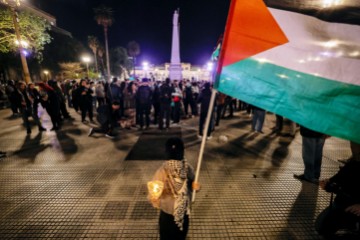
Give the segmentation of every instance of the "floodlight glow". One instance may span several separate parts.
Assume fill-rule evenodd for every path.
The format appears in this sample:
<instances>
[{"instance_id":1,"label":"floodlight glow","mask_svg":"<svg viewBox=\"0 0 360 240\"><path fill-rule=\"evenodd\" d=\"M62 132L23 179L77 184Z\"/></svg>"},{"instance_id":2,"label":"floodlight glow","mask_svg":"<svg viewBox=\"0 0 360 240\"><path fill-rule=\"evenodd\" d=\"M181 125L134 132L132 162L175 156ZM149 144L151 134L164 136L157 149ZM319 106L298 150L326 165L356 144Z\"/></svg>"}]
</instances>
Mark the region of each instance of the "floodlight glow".
<instances>
[{"instance_id":1,"label":"floodlight glow","mask_svg":"<svg viewBox=\"0 0 360 240\"><path fill-rule=\"evenodd\" d=\"M208 62L207 65L207 70L212 71L213 69L214 64L212 62Z\"/></svg>"},{"instance_id":2,"label":"floodlight glow","mask_svg":"<svg viewBox=\"0 0 360 240\"><path fill-rule=\"evenodd\" d=\"M82 59L83 62L88 63L91 61L90 57L86 56L83 56Z\"/></svg>"},{"instance_id":3,"label":"floodlight glow","mask_svg":"<svg viewBox=\"0 0 360 240\"><path fill-rule=\"evenodd\" d=\"M149 68L149 63L145 61L142 63L143 67L144 70L148 70Z\"/></svg>"},{"instance_id":4,"label":"floodlight glow","mask_svg":"<svg viewBox=\"0 0 360 240\"><path fill-rule=\"evenodd\" d=\"M27 48L29 46L28 42L24 40L20 40L21 45L23 48ZM15 40L15 44L18 45L19 45L19 41L17 40Z\"/></svg>"}]
</instances>

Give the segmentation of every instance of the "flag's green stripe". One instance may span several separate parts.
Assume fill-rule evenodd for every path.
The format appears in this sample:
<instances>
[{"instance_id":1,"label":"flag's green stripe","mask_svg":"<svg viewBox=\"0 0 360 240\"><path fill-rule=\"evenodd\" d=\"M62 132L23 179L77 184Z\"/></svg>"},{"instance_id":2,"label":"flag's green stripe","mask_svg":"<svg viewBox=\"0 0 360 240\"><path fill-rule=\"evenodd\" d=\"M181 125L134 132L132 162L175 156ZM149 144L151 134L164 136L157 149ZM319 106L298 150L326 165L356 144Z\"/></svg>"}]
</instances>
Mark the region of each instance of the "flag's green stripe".
<instances>
[{"instance_id":1,"label":"flag's green stripe","mask_svg":"<svg viewBox=\"0 0 360 240\"><path fill-rule=\"evenodd\" d=\"M360 143L360 86L343 83L295 71L268 63L260 63L252 59L247 59L225 67L224 66L215 86L219 91L288 118L302 125L327 134L351 140Z\"/></svg>"}]
</instances>

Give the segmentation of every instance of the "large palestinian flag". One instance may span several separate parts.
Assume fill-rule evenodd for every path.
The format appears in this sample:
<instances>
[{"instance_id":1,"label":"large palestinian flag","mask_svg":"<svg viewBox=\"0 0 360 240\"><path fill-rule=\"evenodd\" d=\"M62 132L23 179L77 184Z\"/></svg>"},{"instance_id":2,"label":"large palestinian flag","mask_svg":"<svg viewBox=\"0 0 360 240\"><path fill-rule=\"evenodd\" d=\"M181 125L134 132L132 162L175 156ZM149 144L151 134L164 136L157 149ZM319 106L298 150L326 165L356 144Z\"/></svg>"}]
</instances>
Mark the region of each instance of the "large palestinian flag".
<instances>
[{"instance_id":1,"label":"large palestinian flag","mask_svg":"<svg viewBox=\"0 0 360 240\"><path fill-rule=\"evenodd\" d=\"M314 130L360 143L360 27L355 24L359 22L360 3L351 6L351 1L347 1L349 5L345 6L333 5L339 1L327 1L330 6L322 6L306 5L306 2L317 2L306 0L293 2L301 2L302 6L298 8L294 5L288 6L286 1L267 1L277 3L276 7L283 8L267 8L262 0L233 0L231 4L218 66L217 74L216 87L219 91L259 107L286 117L302 125Z\"/></svg>"}]
</instances>

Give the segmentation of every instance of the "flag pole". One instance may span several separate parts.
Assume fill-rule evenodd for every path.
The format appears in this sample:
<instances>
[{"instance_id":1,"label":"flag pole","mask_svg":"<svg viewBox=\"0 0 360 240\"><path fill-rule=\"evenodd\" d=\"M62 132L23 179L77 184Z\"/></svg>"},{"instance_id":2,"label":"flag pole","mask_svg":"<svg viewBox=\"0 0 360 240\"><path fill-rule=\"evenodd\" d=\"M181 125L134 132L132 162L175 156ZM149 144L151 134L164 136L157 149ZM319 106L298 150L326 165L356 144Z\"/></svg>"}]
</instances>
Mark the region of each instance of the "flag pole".
<instances>
[{"instance_id":1,"label":"flag pole","mask_svg":"<svg viewBox=\"0 0 360 240\"><path fill-rule=\"evenodd\" d=\"M195 182L198 182L200 171L201 166L204 152L207 135L208 130L210 125L210 122L212 114L214 108L214 104L217 92L213 86L212 91L212 93L210 101L209 107L205 124L203 132L202 140L199 154L198 159L195 177ZM196 201L195 200L196 190L193 190L192 198L192 202Z\"/></svg>"},{"instance_id":2,"label":"flag pole","mask_svg":"<svg viewBox=\"0 0 360 240\"><path fill-rule=\"evenodd\" d=\"M213 85L211 98L210 100L209 107L205 124L199 155L197 165L195 176L195 182L198 182L203 156L206 140L207 132L210 124L211 116L213 111L215 99L216 97L217 91L215 87L218 83L223 63L223 49L225 49L226 48L228 35L229 34L227 30L231 24L231 20L233 16L235 7L236 0L232 0L230 4L229 13L228 12L227 22L225 28L225 32L222 46L220 50L219 59L216 66L216 71L212 74L215 75L215 80ZM193 191L192 198L192 202L195 202L196 192L194 189Z\"/></svg>"}]
</instances>

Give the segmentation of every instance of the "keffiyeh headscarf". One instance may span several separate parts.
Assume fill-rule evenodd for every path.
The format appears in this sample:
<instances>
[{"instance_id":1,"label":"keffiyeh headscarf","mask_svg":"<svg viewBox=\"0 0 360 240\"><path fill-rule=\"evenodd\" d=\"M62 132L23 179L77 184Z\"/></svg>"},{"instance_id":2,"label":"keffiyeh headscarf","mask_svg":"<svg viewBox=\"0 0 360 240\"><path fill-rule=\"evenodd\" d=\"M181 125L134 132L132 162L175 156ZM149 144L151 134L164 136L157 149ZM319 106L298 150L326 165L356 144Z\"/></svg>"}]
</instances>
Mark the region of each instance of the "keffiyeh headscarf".
<instances>
[{"instance_id":1,"label":"keffiyeh headscarf","mask_svg":"<svg viewBox=\"0 0 360 240\"><path fill-rule=\"evenodd\" d=\"M188 180L187 175L188 169L188 165L185 159L180 161L178 160L169 160L164 163L164 167L167 173L168 180L169 186L173 195L175 199L174 210L174 218L175 222L180 229L183 230L183 223L185 214L188 210L189 203L188 188Z\"/></svg>"}]
</instances>

